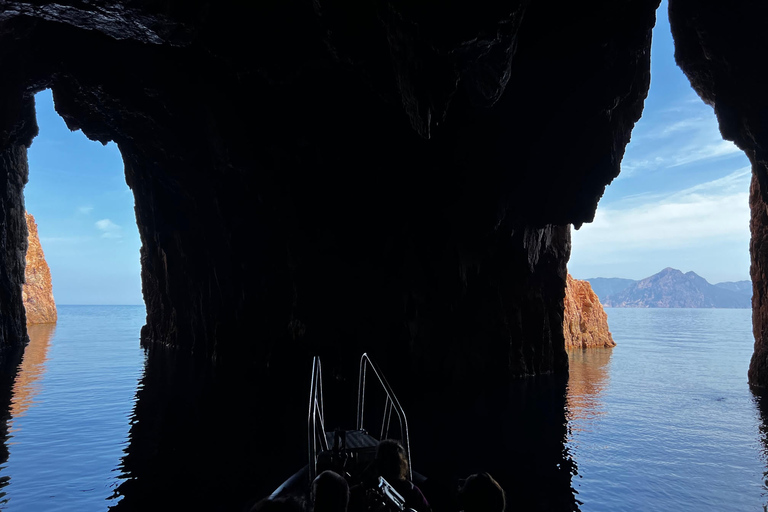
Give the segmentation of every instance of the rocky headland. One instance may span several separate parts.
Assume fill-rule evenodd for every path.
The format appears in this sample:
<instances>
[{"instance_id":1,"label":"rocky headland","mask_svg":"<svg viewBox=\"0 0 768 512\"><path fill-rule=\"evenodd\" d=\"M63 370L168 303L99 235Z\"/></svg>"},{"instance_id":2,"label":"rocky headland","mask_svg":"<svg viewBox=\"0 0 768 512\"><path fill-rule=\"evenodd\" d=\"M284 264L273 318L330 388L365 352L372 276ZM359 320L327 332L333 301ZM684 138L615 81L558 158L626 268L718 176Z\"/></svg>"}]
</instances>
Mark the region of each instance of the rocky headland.
<instances>
[{"instance_id":1,"label":"rocky headland","mask_svg":"<svg viewBox=\"0 0 768 512\"><path fill-rule=\"evenodd\" d=\"M28 245L26 255L25 280L22 291L22 296L26 314L27 325L55 323L57 319L57 312L53 295L50 269L45 259L43 251L38 235L37 226L33 216L26 212L26 220L28 232Z\"/></svg>"},{"instance_id":2,"label":"rocky headland","mask_svg":"<svg viewBox=\"0 0 768 512\"><path fill-rule=\"evenodd\" d=\"M597 296L591 287L589 282L575 279L569 274L567 278L566 292L564 302L564 319L563 326L566 348L595 348L612 347L616 345L608 328L607 316Z\"/></svg>"}]
</instances>

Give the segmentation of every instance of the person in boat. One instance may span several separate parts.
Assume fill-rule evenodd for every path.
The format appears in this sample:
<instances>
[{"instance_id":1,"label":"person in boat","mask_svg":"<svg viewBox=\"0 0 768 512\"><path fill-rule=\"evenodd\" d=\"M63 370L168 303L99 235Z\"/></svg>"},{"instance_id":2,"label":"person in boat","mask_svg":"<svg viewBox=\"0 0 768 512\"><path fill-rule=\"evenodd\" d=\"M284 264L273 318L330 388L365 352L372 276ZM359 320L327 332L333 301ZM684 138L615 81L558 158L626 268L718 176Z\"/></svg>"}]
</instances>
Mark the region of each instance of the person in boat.
<instances>
[{"instance_id":1,"label":"person in boat","mask_svg":"<svg viewBox=\"0 0 768 512\"><path fill-rule=\"evenodd\" d=\"M404 498L406 508L411 508L419 512L430 512L430 506L420 489L408 479L409 471L408 459L405 449L399 441L392 439L386 439L379 442L376 452L374 466L376 477L381 476Z\"/></svg>"},{"instance_id":2,"label":"person in boat","mask_svg":"<svg viewBox=\"0 0 768 512\"><path fill-rule=\"evenodd\" d=\"M311 489L311 493L313 505L313 512L346 512L348 506L350 495L350 490L347 481L343 477L331 470L326 470L319 474L312 483Z\"/></svg>"},{"instance_id":3,"label":"person in boat","mask_svg":"<svg viewBox=\"0 0 768 512\"><path fill-rule=\"evenodd\" d=\"M468 477L460 488L458 494L458 510L465 512L504 512L506 504L505 493L503 489L493 477L485 472L472 475Z\"/></svg>"}]
</instances>

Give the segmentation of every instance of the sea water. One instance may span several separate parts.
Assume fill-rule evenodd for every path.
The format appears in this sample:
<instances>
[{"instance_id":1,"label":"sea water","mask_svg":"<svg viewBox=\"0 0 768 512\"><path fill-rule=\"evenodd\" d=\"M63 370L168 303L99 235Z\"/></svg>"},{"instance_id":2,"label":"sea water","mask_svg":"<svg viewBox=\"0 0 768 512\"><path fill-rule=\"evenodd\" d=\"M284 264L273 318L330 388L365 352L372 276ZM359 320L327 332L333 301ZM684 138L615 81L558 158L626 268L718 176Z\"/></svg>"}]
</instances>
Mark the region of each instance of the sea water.
<instances>
[{"instance_id":1,"label":"sea water","mask_svg":"<svg viewBox=\"0 0 768 512\"><path fill-rule=\"evenodd\" d=\"M627 309L611 308L607 310L610 329L618 346L612 349L574 351L569 354L571 371L568 395L569 431L568 445L580 473L572 481L582 511L650 510L701 511L725 511L762 510L766 500L764 481L766 446L758 400L748 389L747 371L752 350L751 309Z\"/></svg>"},{"instance_id":2,"label":"sea water","mask_svg":"<svg viewBox=\"0 0 768 512\"><path fill-rule=\"evenodd\" d=\"M15 382L8 420L8 461L0 467L0 509L12 511L77 511L104 510L126 504L117 486L131 482L122 494L133 501L123 509L136 511L165 498L171 509L183 485L198 493L189 499L221 504L220 510L236 510L223 501L253 483L233 480L232 475L247 475L251 462L240 455L276 445L246 440L253 427L242 407L249 402L250 391L203 389L210 376L199 370L160 369L160 373L180 372L191 377L184 385L167 387L154 366L148 382L168 395L157 399L140 386L148 377L144 351L139 346L139 331L146 318L143 306L61 306L56 326L35 326ZM759 400L748 390L746 374L752 349L750 310L658 309L608 309L609 323L617 346L611 349L570 352L571 373L567 397L568 439L560 440L577 473L570 481L581 511L651 510L696 511L762 510L767 501L764 483L767 421ZM137 425L136 395L143 399L141 444L131 445L130 430ZM281 467L274 479L278 482L288 475ZM414 436L425 437L414 421ZM422 460L430 456L413 447ZM147 439L148 431L164 440ZM552 482L540 482L544 488L553 487ZM202 403L184 394L203 397ZM520 497L510 496L511 506ZM137 495L156 492L148 498Z\"/></svg>"},{"instance_id":3,"label":"sea water","mask_svg":"<svg viewBox=\"0 0 768 512\"><path fill-rule=\"evenodd\" d=\"M0 466L0 476L4 485L0 509L11 511L78 511L105 510L117 484L117 466L126 445L137 386L143 370L144 356L139 344L139 332L146 318L144 306L63 306L58 306L58 322L53 325L36 325L29 329L30 339L16 377L10 411L7 464Z\"/></svg>"}]
</instances>

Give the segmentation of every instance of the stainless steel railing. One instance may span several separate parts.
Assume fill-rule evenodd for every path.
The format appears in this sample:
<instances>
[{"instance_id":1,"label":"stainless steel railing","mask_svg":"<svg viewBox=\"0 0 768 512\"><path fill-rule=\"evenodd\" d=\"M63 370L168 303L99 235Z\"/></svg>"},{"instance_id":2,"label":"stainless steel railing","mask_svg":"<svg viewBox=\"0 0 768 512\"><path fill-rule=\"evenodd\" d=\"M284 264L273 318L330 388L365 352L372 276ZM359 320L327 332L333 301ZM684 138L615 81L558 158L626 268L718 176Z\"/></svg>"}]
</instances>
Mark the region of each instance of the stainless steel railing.
<instances>
[{"instance_id":1,"label":"stainless steel railing","mask_svg":"<svg viewBox=\"0 0 768 512\"><path fill-rule=\"evenodd\" d=\"M324 423L324 410L322 380L322 368L319 356L314 356L313 361L310 391L308 421L308 433L309 471L310 483L316 478L317 465L318 445L324 450L329 450Z\"/></svg>"},{"instance_id":2,"label":"stainless steel railing","mask_svg":"<svg viewBox=\"0 0 768 512\"><path fill-rule=\"evenodd\" d=\"M376 364L370 358L365 352L361 357L360 363L359 374L357 418L356 430L363 430L363 425L365 401L365 391L367 372L369 366L381 385L386 395L385 406L381 429L380 440L385 438L389 431L392 413L393 409L398 417L400 423L401 439L406 452L409 470L409 479L413 478L407 419L403 409L396 397L391 387Z\"/></svg>"}]
</instances>

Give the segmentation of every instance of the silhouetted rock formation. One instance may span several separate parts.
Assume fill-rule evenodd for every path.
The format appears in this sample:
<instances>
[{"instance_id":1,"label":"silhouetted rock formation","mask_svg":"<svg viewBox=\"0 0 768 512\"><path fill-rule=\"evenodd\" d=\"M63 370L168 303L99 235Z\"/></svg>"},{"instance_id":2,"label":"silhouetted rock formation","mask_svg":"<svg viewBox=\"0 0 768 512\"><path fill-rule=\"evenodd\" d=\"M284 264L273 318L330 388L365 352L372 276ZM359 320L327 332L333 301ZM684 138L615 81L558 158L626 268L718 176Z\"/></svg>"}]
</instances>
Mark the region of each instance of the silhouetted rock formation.
<instances>
[{"instance_id":1,"label":"silhouetted rock formation","mask_svg":"<svg viewBox=\"0 0 768 512\"><path fill-rule=\"evenodd\" d=\"M563 324L566 348L595 348L612 347L616 345L608 328L607 316L598 298L587 281L573 279L570 273L567 277L567 284L564 305L564 324Z\"/></svg>"},{"instance_id":2,"label":"silhouetted rock formation","mask_svg":"<svg viewBox=\"0 0 768 512\"><path fill-rule=\"evenodd\" d=\"M679 270L668 267L660 272L631 285L621 292L608 296L605 301L606 307L665 308L746 308L750 307L750 298L744 294L710 284L703 278L691 271L684 274Z\"/></svg>"},{"instance_id":3,"label":"silhouetted rock formation","mask_svg":"<svg viewBox=\"0 0 768 512\"><path fill-rule=\"evenodd\" d=\"M753 173L750 189L750 206L751 212L750 227L751 233L750 250L752 261L750 270L753 283L753 295L752 300L753 310L752 317L755 340L755 346L748 373L750 384L755 387L764 389L768 388L768 205L762 192L755 173Z\"/></svg>"},{"instance_id":4,"label":"silhouetted rock formation","mask_svg":"<svg viewBox=\"0 0 768 512\"><path fill-rule=\"evenodd\" d=\"M765 211L768 195L768 125L765 121L765 113L768 109L768 97L765 93L768 73L764 66L755 65L768 51L768 36L763 26L768 16L768 2L742 1L727 4L713 0L669 0L669 18L675 42L675 57L700 97L714 108L723 137L733 142L746 153L752 165L753 181L750 195L752 240L750 246L753 289L753 325L755 337L755 349L749 371L750 385L768 388L768 281L765 270L768 265L768 226Z\"/></svg>"},{"instance_id":5,"label":"silhouetted rock formation","mask_svg":"<svg viewBox=\"0 0 768 512\"><path fill-rule=\"evenodd\" d=\"M135 1L45 2L10 0L0 10L0 61L4 74L0 90L0 150L5 157L0 169L9 184L25 181L24 149L35 134L32 93L51 86L57 110L71 127L98 141L115 140L123 156L142 241L142 281L148 316L143 343L168 345L209 358L244 361L263 373L289 354L374 352L409 363L410 374L462 383L567 371L561 325L569 243L568 225L590 221L605 187L616 176L632 128L640 116L649 84L650 38L658 0L549 4L515 1L501 5L464 1L429 5L399 0L384 3L290 0L283 2L175 2L169 5ZM24 247L18 228L21 186L4 193L1 206L11 217L0 234L4 248ZM8 264L0 297L4 322L14 323L13 284L22 282ZM5 326L1 343L22 343L23 326Z\"/></svg>"},{"instance_id":6,"label":"silhouetted rock formation","mask_svg":"<svg viewBox=\"0 0 768 512\"><path fill-rule=\"evenodd\" d=\"M28 232L28 245L26 253L25 282L22 291L23 302L25 307L27 324L38 324L55 323L57 319L57 312L53 295L50 269L45 259L39 238L36 224L33 216L26 212L26 220Z\"/></svg>"}]
</instances>

